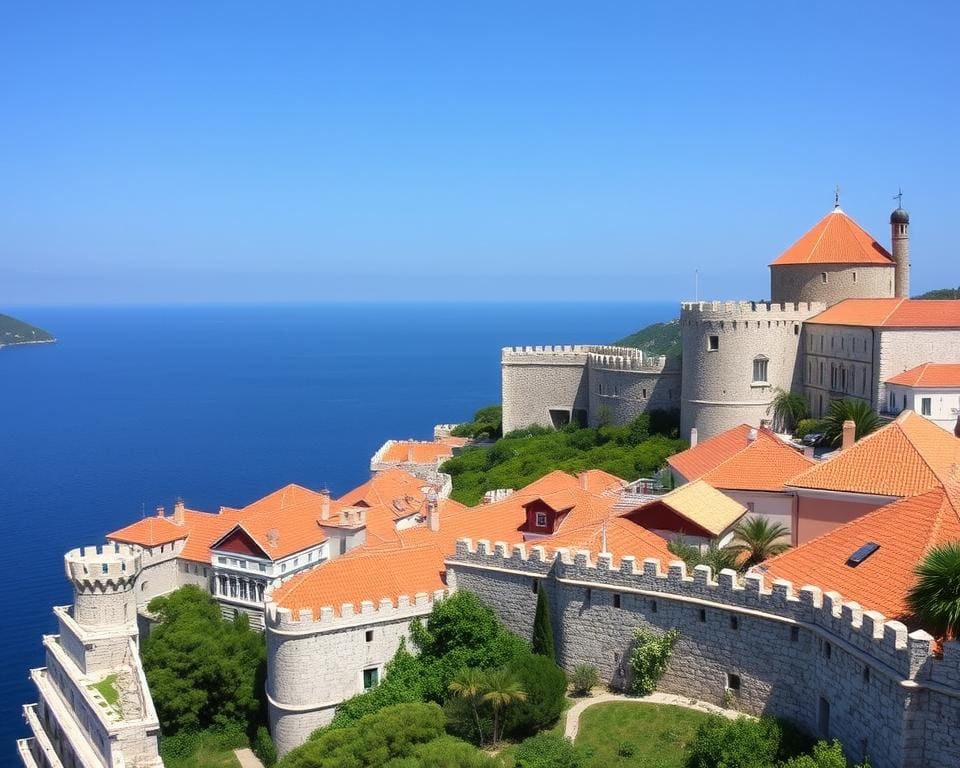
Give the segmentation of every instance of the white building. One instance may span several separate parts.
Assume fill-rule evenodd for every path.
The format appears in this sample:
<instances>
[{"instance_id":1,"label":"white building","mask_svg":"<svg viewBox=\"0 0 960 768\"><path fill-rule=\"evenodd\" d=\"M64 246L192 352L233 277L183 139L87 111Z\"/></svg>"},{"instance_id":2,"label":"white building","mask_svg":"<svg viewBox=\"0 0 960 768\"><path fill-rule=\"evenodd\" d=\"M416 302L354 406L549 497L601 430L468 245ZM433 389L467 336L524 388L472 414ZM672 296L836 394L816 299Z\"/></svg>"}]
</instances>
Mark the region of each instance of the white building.
<instances>
[{"instance_id":1,"label":"white building","mask_svg":"<svg viewBox=\"0 0 960 768\"><path fill-rule=\"evenodd\" d=\"M960 437L960 364L925 363L916 367L891 377L885 380L887 397L884 410L892 415L897 414L904 410L912 410Z\"/></svg>"}]
</instances>

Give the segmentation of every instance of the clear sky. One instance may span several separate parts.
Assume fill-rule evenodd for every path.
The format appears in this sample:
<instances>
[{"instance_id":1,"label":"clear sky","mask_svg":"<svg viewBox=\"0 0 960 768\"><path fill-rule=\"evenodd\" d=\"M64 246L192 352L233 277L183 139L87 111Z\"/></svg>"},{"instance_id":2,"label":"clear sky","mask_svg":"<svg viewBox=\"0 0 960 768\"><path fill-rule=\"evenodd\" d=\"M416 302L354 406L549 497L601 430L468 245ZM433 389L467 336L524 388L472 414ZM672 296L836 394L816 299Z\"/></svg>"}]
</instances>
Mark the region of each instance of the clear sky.
<instances>
[{"instance_id":1,"label":"clear sky","mask_svg":"<svg viewBox=\"0 0 960 768\"><path fill-rule=\"evenodd\" d=\"M768 263L832 207L834 184L840 184L842 207L886 245L892 197L902 185L911 223L914 291L959 284L960 5L952 2L491 2L279 2L49 3L7 0L0 4L0 305L416 299L690 299L695 268L700 270L700 298L766 298Z\"/></svg>"}]
</instances>

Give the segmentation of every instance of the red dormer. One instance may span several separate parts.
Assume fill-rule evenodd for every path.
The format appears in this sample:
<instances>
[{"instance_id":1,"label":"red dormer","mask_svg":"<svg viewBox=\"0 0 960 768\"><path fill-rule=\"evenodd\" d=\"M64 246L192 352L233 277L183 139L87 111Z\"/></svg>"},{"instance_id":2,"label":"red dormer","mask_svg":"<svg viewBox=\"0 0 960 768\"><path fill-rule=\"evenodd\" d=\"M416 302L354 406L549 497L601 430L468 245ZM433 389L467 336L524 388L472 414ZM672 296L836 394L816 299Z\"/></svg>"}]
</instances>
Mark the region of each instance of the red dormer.
<instances>
[{"instance_id":1,"label":"red dormer","mask_svg":"<svg viewBox=\"0 0 960 768\"><path fill-rule=\"evenodd\" d=\"M526 515L526 521L522 530L525 537L540 536L548 536L554 534L559 527L566 514L571 511L573 505L566 506L556 509L541 498L537 498L523 505Z\"/></svg>"}]
</instances>

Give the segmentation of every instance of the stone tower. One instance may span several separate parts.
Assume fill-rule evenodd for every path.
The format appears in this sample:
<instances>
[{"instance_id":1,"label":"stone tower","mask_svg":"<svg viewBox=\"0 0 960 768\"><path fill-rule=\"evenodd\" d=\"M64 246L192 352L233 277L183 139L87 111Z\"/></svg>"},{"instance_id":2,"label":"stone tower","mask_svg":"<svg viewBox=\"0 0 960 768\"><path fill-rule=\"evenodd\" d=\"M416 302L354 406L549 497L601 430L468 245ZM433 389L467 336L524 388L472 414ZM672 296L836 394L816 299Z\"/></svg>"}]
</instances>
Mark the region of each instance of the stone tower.
<instances>
[{"instance_id":1,"label":"stone tower","mask_svg":"<svg viewBox=\"0 0 960 768\"><path fill-rule=\"evenodd\" d=\"M901 206L891 213L890 219L891 227L892 253L896 264L895 271L895 295L899 298L909 298L910 273L909 252L909 214Z\"/></svg>"},{"instance_id":2,"label":"stone tower","mask_svg":"<svg viewBox=\"0 0 960 768\"><path fill-rule=\"evenodd\" d=\"M141 553L137 547L104 544L103 548L91 547L75 549L65 555L66 574L74 589L74 617L77 623L89 627L102 627L137 623L136 598L134 589L136 580L141 568Z\"/></svg>"}]
</instances>

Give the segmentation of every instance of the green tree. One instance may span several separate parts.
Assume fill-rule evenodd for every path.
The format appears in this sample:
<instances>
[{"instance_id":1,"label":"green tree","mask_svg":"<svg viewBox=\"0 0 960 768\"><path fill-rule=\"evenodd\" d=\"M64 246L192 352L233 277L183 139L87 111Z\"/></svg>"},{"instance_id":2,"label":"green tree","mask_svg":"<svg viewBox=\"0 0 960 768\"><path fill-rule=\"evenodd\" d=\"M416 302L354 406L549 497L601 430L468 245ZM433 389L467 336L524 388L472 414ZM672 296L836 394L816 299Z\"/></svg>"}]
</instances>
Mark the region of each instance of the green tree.
<instances>
[{"instance_id":1,"label":"green tree","mask_svg":"<svg viewBox=\"0 0 960 768\"><path fill-rule=\"evenodd\" d=\"M587 764L586 755L569 740L556 734L546 733L540 733L525 740L521 743L515 754L515 768L585 768Z\"/></svg>"},{"instance_id":2,"label":"green tree","mask_svg":"<svg viewBox=\"0 0 960 768\"><path fill-rule=\"evenodd\" d=\"M462 699L469 708L472 713L476 728L478 743L482 745L484 741L484 732L480 715L480 709L486 689L486 674L478 668L463 668L453 679L448 686L448 689L453 696Z\"/></svg>"},{"instance_id":3,"label":"green tree","mask_svg":"<svg viewBox=\"0 0 960 768\"><path fill-rule=\"evenodd\" d=\"M548 657L528 652L514 660L507 668L516 679L525 694L525 698L512 706L508 714L505 731L515 737L529 736L539 730L552 725L557 721L563 710L567 685L566 673Z\"/></svg>"},{"instance_id":4,"label":"green tree","mask_svg":"<svg viewBox=\"0 0 960 768\"><path fill-rule=\"evenodd\" d=\"M772 415L774 428L779 431L792 432L800 421L810 416L807 400L801 395L780 389L776 389L771 405L767 408L767 413Z\"/></svg>"},{"instance_id":5,"label":"green tree","mask_svg":"<svg viewBox=\"0 0 960 768\"><path fill-rule=\"evenodd\" d=\"M782 723L772 718L763 717L757 720L740 717L733 721L719 716L712 716L699 727L688 749L687 768L770 768L797 754L801 745L806 749L806 744L799 740L795 732L786 728Z\"/></svg>"},{"instance_id":6,"label":"green tree","mask_svg":"<svg viewBox=\"0 0 960 768\"><path fill-rule=\"evenodd\" d=\"M547 657L552 661L555 660L555 644L546 592L541 582L537 591L537 602L534 620L532 645L534 653Z\"/></svg>"},{"instance_id":7,"label":"green tree","mask_svg":"<svg viewBox=\"0 0 960 768\"><path fill-rule=\"evenodd\" d=\"M826 445L837 446L842 443L843 423L848 420L852 420L856 426L855 439L859 440L863 437L877 430L882 424L881 420L870 404L862 400L846 399L842 399L831 402L828 412L822 421L823 432L824 436L823 441Z\"/></svg>"},{"instance_id":8,"label":"green tree","mask_svg":"<svg viewBox=\"0 0 960 768\"><path fill-rule=\"evenodd\" d=\"M935 634L952 639L960 638L960 542L951 542L939 546L929 551L915 569L917 580L909 592L907 598L910 608L923 624Z\"/></svg>"},{"instance_id":9,"label":"green tree","mask_svg":"<svg viewBox=\"0 0 960 768\"><path fill-rule=\"evenodd\" d=\"M505 713L512 704L526 699L526 694L516 677L508 670L504 669L488 670L483 700L491 706L493 714L493 720L492 741L494 745L498 743L502 737L502 729Z\"/></svg>"},{"instance_id":10,"label":"green tree","mask_svg":"<svg viewBox=\"0 0 960 768\"><path fill-rule=\"evenodd\" d=\"M745 569L758 564L789 549L790 545L784 539L789 536L789 530L781 524L774 523L763 517L757 515L746 518L736 525L734 529L734 543L727 548L746 557L742 565Z\"/></svg>"}]
</instances>

